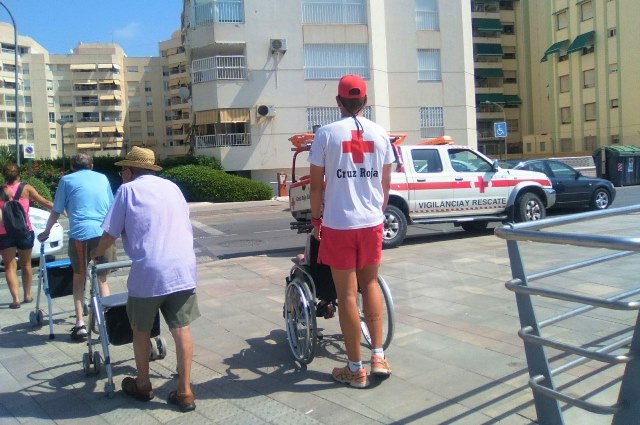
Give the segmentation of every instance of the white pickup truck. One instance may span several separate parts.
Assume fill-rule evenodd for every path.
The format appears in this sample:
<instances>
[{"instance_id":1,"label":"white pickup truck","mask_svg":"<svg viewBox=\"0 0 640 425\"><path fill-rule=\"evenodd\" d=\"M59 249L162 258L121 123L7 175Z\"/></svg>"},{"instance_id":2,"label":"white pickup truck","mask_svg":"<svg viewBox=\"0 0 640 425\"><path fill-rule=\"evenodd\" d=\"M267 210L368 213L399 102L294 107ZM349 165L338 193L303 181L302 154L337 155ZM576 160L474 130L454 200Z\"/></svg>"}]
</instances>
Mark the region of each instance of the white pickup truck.
<instances>
[{"instance_id":1,"label":"white pickup truck","mask_svg":"<svg viewBox=\"0 0 640 425\"><path fill-rule=\"evenodd\" d=\"M555 204L555 192L547 176L541 173L521 170L502 169L493 161L469 147L453 145L447 136L426 141L419 145L402 145L405 136L390 135L396 158L394 165L389 200L385 215L383 247L388 248L399 246L405 238L408 224L451 223L471 232L485 230L489 222L521 222L543 219L546 215L546 209ZM296 160L301 152L308 152L314 135L306 134L293 136L290 140L294 146L293 151L292 182L289 189L290 211L295 220L290 226L300 232L310 232L309 176L296 177Z\"/></svg>"}]
</instances>

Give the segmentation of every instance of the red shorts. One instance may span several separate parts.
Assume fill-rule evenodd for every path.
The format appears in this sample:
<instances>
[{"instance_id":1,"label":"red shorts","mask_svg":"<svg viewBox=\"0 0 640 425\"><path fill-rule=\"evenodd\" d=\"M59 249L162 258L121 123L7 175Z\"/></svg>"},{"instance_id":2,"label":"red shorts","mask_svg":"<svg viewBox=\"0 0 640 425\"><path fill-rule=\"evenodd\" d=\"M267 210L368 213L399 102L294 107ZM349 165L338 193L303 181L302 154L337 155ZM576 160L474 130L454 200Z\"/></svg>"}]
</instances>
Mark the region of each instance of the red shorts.
<instances>
[{"instance_id":1,"label":"red shorts","mask_svg":"<svg viewBox=\"0 0 640 425\"><path fill-rule=\"evenodd\" d=\"M360 269L368 265L373 265L381 263L382 253L382 234L383 224L366 228L346 230L338 230L322 226L321 232L321 240L318 257L318 262L339 270Z\"/></svg>"}]
</instances>

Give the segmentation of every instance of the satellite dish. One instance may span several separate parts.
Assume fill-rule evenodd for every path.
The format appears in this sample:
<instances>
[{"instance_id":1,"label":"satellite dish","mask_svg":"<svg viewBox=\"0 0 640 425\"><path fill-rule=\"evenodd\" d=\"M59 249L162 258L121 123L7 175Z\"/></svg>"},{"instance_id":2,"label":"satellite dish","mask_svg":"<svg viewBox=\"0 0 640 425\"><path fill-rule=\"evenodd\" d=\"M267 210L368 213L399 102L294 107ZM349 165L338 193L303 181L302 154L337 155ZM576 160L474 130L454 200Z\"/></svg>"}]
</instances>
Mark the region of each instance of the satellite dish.
<instances>
[{"instance_id":1,"label":"satellite dish","mask_svg":"<svg viewBox=\"0 0 640 425\"><path fill-rule=\"evenodd\" d=\"M188 99L190 96L190 92L188 87L184 86L180 87L178 92L180 97L184 100Z\"/></svg>"}]
</instances>

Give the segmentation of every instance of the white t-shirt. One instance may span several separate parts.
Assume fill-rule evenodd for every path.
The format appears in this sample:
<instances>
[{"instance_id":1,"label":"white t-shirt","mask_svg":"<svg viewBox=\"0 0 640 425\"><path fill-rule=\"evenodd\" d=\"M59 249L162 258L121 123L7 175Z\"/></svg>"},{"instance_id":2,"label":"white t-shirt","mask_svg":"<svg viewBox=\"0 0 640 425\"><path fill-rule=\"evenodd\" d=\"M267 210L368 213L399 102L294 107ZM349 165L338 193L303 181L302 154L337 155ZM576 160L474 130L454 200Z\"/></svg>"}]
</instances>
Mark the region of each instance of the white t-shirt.
<instances>
[{"instance_id":1,"label":"white t-shirt","mask_svg":"<svg viewBox=\"0 0 640 425\"><path fill-rule=\"evenodd\" d=\"M384 195L382 187L382 171L384 165L392 163L394 158L389 138L385 129L364 117L357 117L364 131L358 135L353 117L345 117L340 120L322 127L316 132L308 160L313 165L324 167L326 184L324 198L323 221L325 226L340 230L372 227L383 223L383 211Z\"/></svg>"}]
</instances>

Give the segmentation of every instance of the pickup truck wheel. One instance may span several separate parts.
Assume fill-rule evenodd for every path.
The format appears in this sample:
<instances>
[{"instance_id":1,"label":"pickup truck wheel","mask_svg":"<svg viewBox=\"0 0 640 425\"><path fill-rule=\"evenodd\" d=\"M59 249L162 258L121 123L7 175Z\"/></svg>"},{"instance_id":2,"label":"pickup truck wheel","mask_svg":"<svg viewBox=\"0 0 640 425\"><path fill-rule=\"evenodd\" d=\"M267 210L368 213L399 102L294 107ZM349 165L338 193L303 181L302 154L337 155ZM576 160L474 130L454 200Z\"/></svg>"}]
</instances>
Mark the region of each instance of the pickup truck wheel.
<instances>
[{"instance_id":1,"label":"pickup truck wheel","mask_svg":"<svg viewBox=\"0 0 640 425\"><path fill-rule=\"evenodd\" d=\"M464 231L471 233L477 232L481 232L486 230L488 225L488 222L484 221L476 221L472 222L465 222L460 224L460 225Z\"/></svg>"},{"instance_id":2,"label":"pickup truck wheel","mask_svg":"<svg viewBox=\"0 0 640 425\"><path fill-rule=\"evenodd\" d=\"M384 216L383 238L382 243L383 248L394 248L400 245L406 237L407 229L407 220L403 212L397 207L393 205L388 205L385 211Z\"/></svg>"},{"instance_id":3,"label":"pickup truck wheel","mask_svg":"<svg viewBox=\"0 0 640 425\"><path fill-rule=\"evenodd\" d=\"M533 193L528 192L523 194L516 200L515 209L515 222L526 222L540 220L546 218L546 210L544 205L538 196Z\"/></svg>"}]
</instances>

